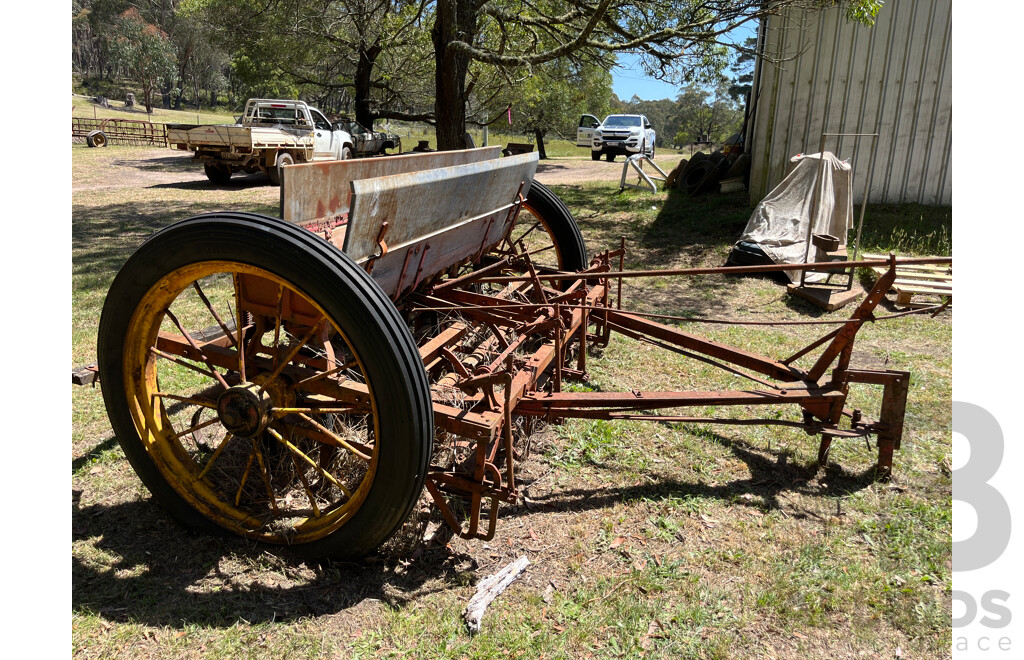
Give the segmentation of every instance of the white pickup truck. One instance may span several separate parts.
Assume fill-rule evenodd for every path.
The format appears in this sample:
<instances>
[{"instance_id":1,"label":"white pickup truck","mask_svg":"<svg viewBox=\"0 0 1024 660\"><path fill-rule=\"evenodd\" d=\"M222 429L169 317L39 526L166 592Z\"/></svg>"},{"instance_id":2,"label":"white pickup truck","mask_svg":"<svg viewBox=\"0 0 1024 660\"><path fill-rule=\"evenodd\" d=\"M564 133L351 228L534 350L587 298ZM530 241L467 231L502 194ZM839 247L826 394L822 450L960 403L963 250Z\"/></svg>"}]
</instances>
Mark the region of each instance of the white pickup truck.
<instances>
[{"instance_id":1,"label":"white pickup truck","mask_svg":"<svg viewBox=\"0 0 1024 660\"><path fill-rule=\"evenodd\" d=\"M577 146L590 148L592 160L599 160L603 153L610 163L619 154L628 156L643 153L654 158L656 135L648 119L642 115L629 115L613 114L608 116L600 123L594 115L581 115L577 133Z\"/></svg>"},{"instance_id":2,"label":"white pickup truck","mask_svg":"<svg viewBox=\"0 0 1024 660\"><path fill-rule=\"evenodd\" d=\"M334 125L318 110L299 100L249 99L238 124L207 125L168 124L168 144L178 149L194 151L194 158L203 162L206 175L213 183L224 183L236 172L265 172L274 185L280 185L280 168L288 164L325 160L339 160L351 158L354 152L352 136L340 124Z\"/></svg>"}]
</instances>

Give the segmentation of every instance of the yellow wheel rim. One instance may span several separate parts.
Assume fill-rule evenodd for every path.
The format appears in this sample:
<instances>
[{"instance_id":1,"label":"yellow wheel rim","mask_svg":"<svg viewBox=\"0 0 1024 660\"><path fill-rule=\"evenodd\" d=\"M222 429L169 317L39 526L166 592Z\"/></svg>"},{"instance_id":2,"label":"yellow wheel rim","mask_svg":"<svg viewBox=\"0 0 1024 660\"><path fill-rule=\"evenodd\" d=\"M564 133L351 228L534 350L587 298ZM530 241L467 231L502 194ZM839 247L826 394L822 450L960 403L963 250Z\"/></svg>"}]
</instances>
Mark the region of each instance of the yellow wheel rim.
<instances>
[{"instance_id":1,"label":"yellow wheel rim","mask_svg":"<svg viewBox=\"0 0 1024 660\"><path fill-rule=\"evenodd\" d=\"M509 235L509 239L515 242L522 240L526 248L531 254L531 258L537 266L552 268L558 270L563 270L563 256L550 228L539 212L530 206L528 202L524 203L516 222Z\"/></svg>"},{"instance_id":2,"label":"yellow wheel rim","mask_svg":"<svg viewBox=\"0 0 1024 660\"><path fill-rule=\"evenodd\" d=\"M165 275L148 291L132 315L125 341L123 368L129 407L141 441L162 477L181 497L206 518L231 531L266 542L296 544L322 539L346 524L363 503L372 484L378 460L379 423L376 401L362 361L343 330L315 300L291 283L266 270L238 262L210 261L187 265Z\"/></svg>"}]
</instances>

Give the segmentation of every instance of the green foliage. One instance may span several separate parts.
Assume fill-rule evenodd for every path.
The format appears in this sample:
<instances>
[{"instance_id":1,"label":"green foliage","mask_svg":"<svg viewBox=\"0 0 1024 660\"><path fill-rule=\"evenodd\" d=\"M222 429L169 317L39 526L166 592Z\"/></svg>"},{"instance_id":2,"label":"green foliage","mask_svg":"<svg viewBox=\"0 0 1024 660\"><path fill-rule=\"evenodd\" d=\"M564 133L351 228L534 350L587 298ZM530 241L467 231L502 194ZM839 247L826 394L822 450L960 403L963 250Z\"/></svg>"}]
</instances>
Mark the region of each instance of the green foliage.
<instances>
[{"instance_id":1,"label":"green foliage","mask_svg":"<svg viewBox=\"0 0 1024 660\"><path fill-rule=\"evenodd\" d=\"M878 13L884 4L884 0L818 0L818 5L822 7L828 7L843 6L845 15L847 20L869 26L873 26Z\"/></svg>"},{"instance_id":2,"label":"green foliage","mask_svg":"<svg viewBox=\"0 0 1024 660\"><path fill-rule=\"evenodd\" d=\"M746 103L752 87L755 58L754 52L757 45L757 37L748 37L742 44L742 50L737 51L733 54L729 69L730 76L732 80L728 90L730 98L736 103Z\"/></svg>"},{"instance_id":3,"label":"green foliage","mask_svg":"<svg viewBox=\"0 0 1024 660\"><path fill-rule=\"evenodd\" d=\"M152 95L158 79L173 74L176 60L174 50L166 33L158 27L145 21L137 9L131 8L121 14L115 24L112 38L108 41L113 61L125 69L131 75L142 83L145 103L147 110L152 110Z\"/></svg>"},{"instance_id":4,"label":"green foliage","mask_svg":"<svg viewBox=\"0 0 1024 660\"><path fill-rule=\"evenodd\" d=\"M656 147L666 147L673 143L673 138L678 131L679 121L676 102L669 99L664 99L651 101L640 99L635 96L627 102L620 105L621 109L617 111L623 114L641 114L646 116L652 124L656 134Z\"/></svg>"},{"instance_id":5,"label":"green foliage","mask_svg":"<svg viewBox=\"0 0 1024 660\"><path fill-rule=\"evenodd\" d=\"M677 99L677 121L678 131L674 138L675 145L684 144L700 140L701 136L707 136L711 142L721 142L740 129L743 118L743 111L730 97L728 83L723 77L713 90L691 86L684 89Z\"/></svg>"},{"instance_id":6,"label":"green foliage","mask_svg":"<svg viewBox=\"0 0 1024 660\"><path fill-rule=\"evenodd\" d=\"M248 96L296 96L314 102L327 112L353 113L366 124L377 118L435 121L445 149L460 146L467 123L480 125L494 120L511 104L515 129L541 137L549 131L567 137L580 113L603 114L609 110L608 60L618 52L637 53L641 71L688 88L712 88L716 97L683 127L681 118L655 102L630 101L628 111L648 115L664 147L680 134L687 143L701 133L732 133L734 116L722 116L727 107L718 101L718 82L731 63L734 82L726 91L738 103L750 88L750 53L730 56L726 35L743 24L791 5L841 8L849 20L872 25L884 0L782 0L769 6L757 0L714 3L693 0L665 3L655 0L617 0L609 5L577 5L559 0L523 4L500 0L451 0L442 4L421 0L385 0L375 3L347 0L182 0L133 4L125 0L72 0L73 65L77 73L92 80L125 74L144 85L147 103L158 88L167 107L179 108L187 95L196 104L215 104L223 91L235 108ZM151 25L151 43L141 44L141 34L125 35L122 17L130 10L142 26ZM451 84L435 90L435 80L458 81Z\"/></svg>"},{"instance_id":7,"label":"green foliage","mask_svg":"<svg viewBox=\"0 0 1024 660\"><path fill-rule=\"evenodd\" d=\"M619 448L616 441L620 438L619 430L606 420L593 420L559 427L558 434L564 445L552 448L549 456L553 464L565 467L576 467L590 464L599 465L614 455Z\"/></svg>"},{"instance_id":8,"label":"green foliage","mask_svg":"<svg viewBox=\"0 0 1024 660\"><path fill-rule=\"evenodd\" d=\"M928 206L908 204L902 205L878 205L868 205L865 214L861 239L862 251L887 253L892 251L902 255L912 254L945 256L952 254L952 213L949 207ZM855 228L851 228L851 242L855 237ZM860 210L857 206L854 214L859 214Z\"/></svg>"},{"instance_id":9,"label":"green foliage","mask_svg":"<svg viewBox=\"0 0 1024 660\"><path fill-rule=\"evenodd\" d=\"M520 84L509 88L504 100L511 109L513 129L542 137L551 132L567 139L574 136L579 117L586 113L600 113L606 110L612 82L610 73L605 66L574 62L568 59L550 61L534 67L531 74ZM492 104L493 111L500 111L501 102Z\"/></svg>"}]
</instances>

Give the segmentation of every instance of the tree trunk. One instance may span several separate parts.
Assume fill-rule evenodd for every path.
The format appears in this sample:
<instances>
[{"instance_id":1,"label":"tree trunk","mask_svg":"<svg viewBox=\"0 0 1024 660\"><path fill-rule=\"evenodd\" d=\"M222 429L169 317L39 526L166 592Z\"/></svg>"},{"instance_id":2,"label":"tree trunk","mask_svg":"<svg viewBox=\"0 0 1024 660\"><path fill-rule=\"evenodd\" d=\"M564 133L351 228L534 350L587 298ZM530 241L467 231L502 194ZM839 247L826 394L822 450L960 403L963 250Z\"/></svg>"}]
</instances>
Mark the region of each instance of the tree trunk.
<instances>
[{"instance_id":1,"label":"tree trunk","mask_svg":"<svg viewBox=\"0 0 1024 660\"><path fill-rule=\"evenodd\" d=\"M172 87L170 82L163 79L160 89L162 105L163 109L171 109L171 93Z\"/></svg>"},{"instance_id":2,"label":"tree trunk","mask_svg":"<svg viewBox=\"0 0 1024 660\"><path fill-rule=\"evenodd\" d=\"M541 160L547 159L545 147L543 139L545 134L539 128L535 128L534 131L539 158Z\"/></svg>"},{"instance_id":3,"label":"tree trunk","mask_svg":"<svg viewBox=\"0 0 1024 660\"><path fill-rule=\"evenodd\" d=\"M373 122L376 116L371 107L370 93L371 89L372 73L376 59L382 50L379 41L372 46L361 48L354 78L355 95L354 93L355 118L358 123L372 130Z\"/></svg>"},{"instance_id":4,"label":"tree trunk","mask_svg":"<svg viewBox=\"0 0 1024 660\"><path fill-rule=\"evenodd\" d=\"M466 116L466 103L465 82L470 62L469 56L448 47L453 41L473 42L477 29L477 16L473 0L438 0L436 7L436 18L431 33L435 54L435 113L437 144L438 150L459 150L465 148Z\"/></svg>"}]
</instances>

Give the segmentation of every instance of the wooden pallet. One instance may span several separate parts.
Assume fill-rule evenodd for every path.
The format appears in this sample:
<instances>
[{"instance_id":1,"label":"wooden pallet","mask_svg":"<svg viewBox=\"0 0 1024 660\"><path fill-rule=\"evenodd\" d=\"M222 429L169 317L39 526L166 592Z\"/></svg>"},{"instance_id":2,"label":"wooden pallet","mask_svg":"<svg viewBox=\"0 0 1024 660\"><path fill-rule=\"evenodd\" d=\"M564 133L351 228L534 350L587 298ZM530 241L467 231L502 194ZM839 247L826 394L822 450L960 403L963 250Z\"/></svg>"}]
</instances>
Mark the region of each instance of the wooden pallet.
<instances>
[{"instance_id":1,"label":"wooden pallet","mask_svg":"<svg viewBox=\"0 0 1024 660\"><path fill-rule=\"evenodd\" d=\"M951 301L953 293L953 280L952 265L901 265L897 267L897 277L890 291L896 294L895 304L908 307L924 307L943 302L947 297ZM888 259L887 255L865 253L861 256L866 259ZM872 269L878 276L887 271L886 267L873 267Z\"/></svg>"}]
</instances>

